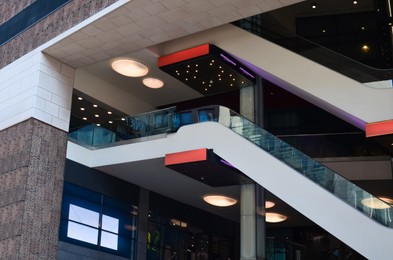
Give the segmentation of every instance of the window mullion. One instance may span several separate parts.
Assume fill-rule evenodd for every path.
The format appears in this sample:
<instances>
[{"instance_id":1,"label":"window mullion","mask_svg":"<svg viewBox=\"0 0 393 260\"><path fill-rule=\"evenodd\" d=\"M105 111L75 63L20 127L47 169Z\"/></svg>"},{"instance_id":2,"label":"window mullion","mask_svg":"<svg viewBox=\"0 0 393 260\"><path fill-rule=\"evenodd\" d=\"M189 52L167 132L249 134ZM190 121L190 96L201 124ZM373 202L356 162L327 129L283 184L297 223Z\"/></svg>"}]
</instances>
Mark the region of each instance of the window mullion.
<instances>
[{"instance_id":1,"label":"window mullion","mask_svg":"<svg viewBox=\"0 0 393 260\"><path fill-rule=\"evenodd\" d=\"M101 248L101 242L102 232L103 216L104 199L104 197L105 196L101 195L101 202L99 215L99 219L98 236L98 247Z\"/></svg>"}]
</instances>

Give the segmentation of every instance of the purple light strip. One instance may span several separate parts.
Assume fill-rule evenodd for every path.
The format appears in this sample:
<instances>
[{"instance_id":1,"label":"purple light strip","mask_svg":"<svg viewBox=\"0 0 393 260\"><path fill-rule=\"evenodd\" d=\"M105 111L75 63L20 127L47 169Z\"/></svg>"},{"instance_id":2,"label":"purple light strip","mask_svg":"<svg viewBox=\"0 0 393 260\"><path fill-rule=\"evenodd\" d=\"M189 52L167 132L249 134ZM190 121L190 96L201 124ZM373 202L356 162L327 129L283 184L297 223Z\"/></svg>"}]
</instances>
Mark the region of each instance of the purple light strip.
<instances>
[{"instance_id":1,"label":"purple light strip","mask_svg":"<svg viewBox=\"0 0 393 260\"><path fill-rule=\"evenodd\" d=\"M240 67L240 70L245 74L254 79L256 77L254 76L249 72L244 69L245 68Z\"/></svg>"},{"instance_id":2,"label":"purple light strip","mask_svg":"<svg viewBox=\"0 0 393 260\"><path fill-rule=\"evenodd\" d=\"M220 159L220 162L226 165L235 169L238 169L235 167L227 161L223 160L225 159Z\"/></svg>"},{"instance_id":3,"label":"purple light strip","mask_svg":"<svg viewBox=\"0 0 393 260\"><path fill-rule=\"evenodd\" d=\"M224 55L225 54L220 53L220 56L225 60L230 63L234 66L236 66L236 63L229 58Z\"/></svg>"}]
</instances>

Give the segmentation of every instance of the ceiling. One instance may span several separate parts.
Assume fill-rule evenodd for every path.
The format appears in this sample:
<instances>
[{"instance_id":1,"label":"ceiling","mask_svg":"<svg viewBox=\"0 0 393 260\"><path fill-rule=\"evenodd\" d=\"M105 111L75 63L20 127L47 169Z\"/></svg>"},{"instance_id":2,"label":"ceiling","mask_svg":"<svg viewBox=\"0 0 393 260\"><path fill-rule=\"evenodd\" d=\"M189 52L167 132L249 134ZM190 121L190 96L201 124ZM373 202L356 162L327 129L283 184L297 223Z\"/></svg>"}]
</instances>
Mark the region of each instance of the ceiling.
<instances>
[{"instance_id":1,"label":"ceiling","mask_svg":"<svg viewBox=\"0 0 393 260\"><path fill-rule=\"evenodd\" d=\"M154 0L132 1L89 24L81 27L73 33L47 48L45 52L79 70L84 70L128 93L144 101L153 107L157 107L199 97L203 95L158 68L157 63L158 56L157 47L160 43L259 13L294 3L300 1L278 1L274 0L262 1L226 1L216 1L219 5L214 5L212 1L194 1L192 5L179 0L165 1L161 4ZM106 173L177 200L231 219L239 222L239 204L229 208L218 208L207 205L201 200L202 196L208 193L222 193L239 199L240 195L239 186L231 186L214 188L184 176L164 167L164 157L145 161L132 162L97 168ZM111 60L120 56L131 57L142 62L149 67L149 76L158 78L164 81L164 87L160 89L149 89L143 86L140 78L128 78L114 72L110 67ZM268 224L268 226L299 226L313 224L268 191L265 198L276 202L276 206L271 210L289 215L288 220L280 224ZM330 1L314 1L323 5ZM170 3L181 8L169 7ZM335 3L344 1L338 0Z\"/></svg>"},{"instance_id":2,"label":"ceiling","mask_svg":"<svg viewBox=\"0 0 393 260\"><path fill-rule=\"evenodd\" d=\"M203 201L202 197L208 194L218 194L228 196L240 200L240 186L236 185L219 187L212 187L176 172L168 168L164 167L164 158L157 158L144 161L132 162L127 163L101 167L97 168L99 170L121 179L128 181L139 186L184 203L232 220L236 222L240 222L240 204L238 203L233 206L224 208L212 206ZM308 226L314 224L302 215L272 194L266 190L265 199L275 202L276 206L266 211L280 213L288 216L287 220L281 223L267 223L267 227L273 227Z\"/></svg>"},{"instance_id":3,"label":"ceiling","mask_svg":"<svg viewBox=\"0 0 393 260\"><path fill-rule=\"evenodd\" d=\"M144 86L142 82L142 78L133 78L124 76L117 73L111 69L111 63L112 59L106 60L82 67L81 69L85 70L92 74L124 91L125 93L129 93L133 96L147 103L152 107L157 107L178 102L183 100L187 100L202 97L202 95L175 78L159 69L157 65L158 55L149 49L145 48L123 56L126 57L131 57L136 60L141 62L149 68L149 72L146 76L160 79L164 82L164 86L159 89L150 89Z\"/></svg>"}]
</instances>

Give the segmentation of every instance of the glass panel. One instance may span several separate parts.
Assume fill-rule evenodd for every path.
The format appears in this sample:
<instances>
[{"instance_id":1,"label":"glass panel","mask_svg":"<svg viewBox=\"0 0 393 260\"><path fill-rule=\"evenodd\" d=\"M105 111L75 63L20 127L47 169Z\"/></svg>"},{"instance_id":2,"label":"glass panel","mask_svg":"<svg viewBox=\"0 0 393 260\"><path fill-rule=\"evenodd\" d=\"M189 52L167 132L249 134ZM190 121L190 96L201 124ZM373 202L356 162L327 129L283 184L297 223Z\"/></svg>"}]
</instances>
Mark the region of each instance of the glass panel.
<instances>
[{"instance_id":1,"label":"glass panel","mask_svg":"<svg viewBox=\"0 0 393 260\"><path fill-rule=\"evenodd\" d=\"M314 182L323 187L339 198L368 216L373 219L386 226L392 227L393 223L391 219L393 215L392 209L390 205L380 200L372 195L318 162L314 160L288 144L233 111L229 111L230 115L230 123L229 128L240 135L252 142L272 155L296 170ZM374 199L378 201L378 205L383 205L383 208L372 208L363 204L365 199Z\"/></svg>"},{"instance_id":2,"label":"glass panel","mask_svg":"<svg viewBox=\"0 0 393 260\"><path fill-rule=\"evenodd\" d=\"M217 121L215 110L216 109L210 108L206 109L198 109L198 118L199 122L210 121Z\"/></svg>"},{"instance_id":3,"label":"glass panel","mask_svg":"<svg viewBox=\"0 0 393 260\"><path fill-rule=\"evenodd\" d=\"M173 123L174 117L174 108L169 108L167 109L159 110L151 112L119 119L118 120L114 120L108 129L97 125L89 125L74 131L69 134L69 139L77 143L82 146L89 148L105 147L115 142L166 133L175 131Z\"/></svg>"},{"instance_id":4,"label":"glass panel","mask_svg":"<svg viewBox=\"0 0 393 260\"><path fill-rule=\"evenodd\" d=\"M386 69L374 68L359 62L325 47L287 31L275 25L267 23L262 19L262 15L257 15L252 17L251 17L234 22L233 24L256 35L273 42L309 59L313 60L348 77L360 82L371 82L392 79L393 73L393 69Z\"/></svg>"},{"instance_id":5,"label":"glass panel","mask_svg":"<svg viewBox=\"0 0 393 260\"><path fill-rule=\"evenodd\" d=\"M94 211L90 210L71 204L69 206L69 220L71 220L87 225L97 228L98 228L99 224L99 213L98 213Z\"/></svg>"},{"instance_id":6,"label":"glass panel","mask_svg":"<svg viewBox=\"0 0 393 260\"><path fill-rule=\"evenodd\" d=\"M117 234L119 229L119 219L114 218L106 215L103 215L102 220L102 229L108 231L112 232Z\"/></svg>"},{"instance_id":7,"label":"glass panel","mask_svg":"<svg viewBox=\"0 0 393 260\"><path fill-rule=\"evenodd\" d=\"M118 248L118 235L110 233L103 231L101 233L101 246L115 250L119 249Z\"/></svg>"},{"instance_id":8,"label":"glass panel","mask_svg":"<svg viewBox=\"0 0 393 260\"><path fill-rule=\"evenodd\" d=\"M97 245L98 237L98 230L81 224L75 223L71 221L68 221L67 237L75 239L86 242L92 244Z\"/></svg>"},{"instance_id":9,"label":"glass panel","mask_svg":"<svg viewBox=\"0 0 393 260\"><path fill-rule=\"evenodd\" d=\"M180 126L181 126L193 123L192 114L192 112L181 112L183 113L179 113L180 119Z\"/></svg>"}]
</instances>

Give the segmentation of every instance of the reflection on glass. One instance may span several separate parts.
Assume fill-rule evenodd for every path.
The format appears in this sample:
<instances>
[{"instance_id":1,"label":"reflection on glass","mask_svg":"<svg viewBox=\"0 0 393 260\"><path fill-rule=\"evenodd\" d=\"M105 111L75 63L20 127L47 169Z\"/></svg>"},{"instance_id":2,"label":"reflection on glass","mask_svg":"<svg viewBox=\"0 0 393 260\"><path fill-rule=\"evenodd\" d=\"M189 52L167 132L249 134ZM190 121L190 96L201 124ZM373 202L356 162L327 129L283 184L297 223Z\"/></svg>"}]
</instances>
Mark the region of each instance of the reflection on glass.
<instances>
[{"instance_id":1,"label":"reflection on glass","mask_svg":"<svg viewBox=\"0 0 393 260\"><path fill-rule=\"evenodd\" d=\"M392 216L392 207L385 202L377 198L348 180L296 149L275 136L271 134L235 112L224 108L227 113L226 117L230 116L230 123L229 128L233 131L247 139L280 160L296 170L312 181L319 185L350 205L381 224L386 226L393 227ZM381 209L375 209L365 206L360 202L366 198L371 198L379 203Z\"/></svg>"},{"instance_id":2,"label":"reflection on glass","mask_svg":"<svg viewBox=\"0 0 393 260\"><path fill-rule=\"evenodd\" d=\"M114 218L106 215L103 215L102 220L102 229L108 231L112 232L117 234L118 233L119 225L119 219Z\"/></svg>"},{"instance_id":3,"label":"reflection on glass","mask_svg":"<svg viewBox=\"0 0 393 260\"><path fill-rule=\"evenodd\" d=\"M115 250L119 249L118 248L118 235L103 231L102 230L101 237L101 246Z\"/></svg>"},{"instance_id":4,"label":"reflection on glass","mask_svg":"<svg viewBox=\"0 0 393 260\"><path fill-rule=\"evenodd\" d=\"M94 227L98 228L99 224L99 213L98 213L94 211L90 210L77 206L73 204L69 204L69 220L71 220L84 224Z\"/></svg>"},{"instance_id":5,"label":"reflection on glass","mask_svg":"<svg viewBox=\"0 0 393 260\"><path fill-rule=\"evenodd\" d=\"M70 238L76 239L82 241L92 244L97 245L98 237L98 230L87 226L69 221L68 223L67 236Z\"/></svg>"}]
</instances>

